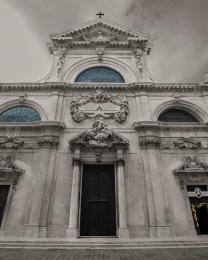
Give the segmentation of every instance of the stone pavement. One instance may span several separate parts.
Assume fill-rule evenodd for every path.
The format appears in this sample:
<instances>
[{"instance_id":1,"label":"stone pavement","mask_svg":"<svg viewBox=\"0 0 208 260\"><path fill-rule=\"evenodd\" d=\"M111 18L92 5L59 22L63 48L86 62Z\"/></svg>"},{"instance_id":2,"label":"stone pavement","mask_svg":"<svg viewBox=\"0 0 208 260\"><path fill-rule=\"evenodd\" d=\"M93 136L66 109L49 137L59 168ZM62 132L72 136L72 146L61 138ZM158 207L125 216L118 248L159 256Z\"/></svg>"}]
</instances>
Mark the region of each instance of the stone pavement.
<instances>
[{"instance_id":1,"label":"stone pavement","mask_svg":"<svg viewBox=\"0 0 208 260\"><path fill-rule=\"evenodd\" d=\"M17 249L5 249L1 248L0 251L0 260L151 260L208 260L208 248L175 248L153 249L91 249L27 249L23 248Z\"/></svg>"}]
</instances>

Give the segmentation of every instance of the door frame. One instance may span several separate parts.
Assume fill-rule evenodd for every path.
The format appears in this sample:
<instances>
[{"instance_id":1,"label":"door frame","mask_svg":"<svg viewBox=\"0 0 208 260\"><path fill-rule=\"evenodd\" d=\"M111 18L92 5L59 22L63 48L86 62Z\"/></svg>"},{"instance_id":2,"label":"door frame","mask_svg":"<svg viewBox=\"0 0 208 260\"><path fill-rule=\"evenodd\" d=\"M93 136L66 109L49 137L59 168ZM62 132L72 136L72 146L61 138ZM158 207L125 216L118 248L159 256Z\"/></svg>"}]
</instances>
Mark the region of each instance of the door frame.
<instances>
[{"instance_id":1,"label":"door frame","mask_svg":"<svg viewBox=\"0 0 208 260\"><path fill-rule=\"evenodd\" d=\"M118 195L117 174L117 170L116 163L114 162L105 162L99 163L95 162L97 161L93 162L92 161L86 162L85 161L81 163L80 170L80 175L79 192L79 196L78 215L78 238L114 238L118 238L118 227L119 229L118 222ZM114 167L115 188L115 209L116 231L116 235L114 236L81 236L80 233L81 214L81 206L82 192L82 188L83 170L83 165L113 165Z\"/></svg>"}]
</instances>

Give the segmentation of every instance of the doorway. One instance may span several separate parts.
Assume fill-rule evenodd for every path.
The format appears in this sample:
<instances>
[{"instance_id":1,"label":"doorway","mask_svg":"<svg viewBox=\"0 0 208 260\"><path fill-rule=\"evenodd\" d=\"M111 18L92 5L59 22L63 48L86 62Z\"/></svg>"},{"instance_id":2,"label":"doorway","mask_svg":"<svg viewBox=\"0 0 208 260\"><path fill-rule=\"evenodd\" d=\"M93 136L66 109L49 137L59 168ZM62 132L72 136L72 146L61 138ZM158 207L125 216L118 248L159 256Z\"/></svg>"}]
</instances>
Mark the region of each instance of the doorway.
<instances>
[{"instance_id":1,"label":"doorway","mask_svg":"<svg viewBox=\"0 0 208 260\"><path fill-rule=\"evenodd\" d=\"M207 235L208 233L208 198L204 198L198 199L194 198L190 198L191 208L193 217L196 230L198 235Z\"/></svg>"},{"instance_id":2,"label":"doorway","mask_svg":"<svg viewBox=\"0 0 208 260\"><path fill-rule=\"evenodd\" d=\"M0 185L0 226L1 226L3 218L6 205L8 195L10 187L10 185Z\"/></svg>"},{"instance_id":3,"label":"doorway","mask_svg":"<svg viewBox=\"0 0 208 260\"><path fill-rule=\"evenodd\" d=\"M116 210L115 187L115 178L114 165L83 165L82 183L81 200L80 228L80 236L116 236Z\"/></svg>"}]
</instances>

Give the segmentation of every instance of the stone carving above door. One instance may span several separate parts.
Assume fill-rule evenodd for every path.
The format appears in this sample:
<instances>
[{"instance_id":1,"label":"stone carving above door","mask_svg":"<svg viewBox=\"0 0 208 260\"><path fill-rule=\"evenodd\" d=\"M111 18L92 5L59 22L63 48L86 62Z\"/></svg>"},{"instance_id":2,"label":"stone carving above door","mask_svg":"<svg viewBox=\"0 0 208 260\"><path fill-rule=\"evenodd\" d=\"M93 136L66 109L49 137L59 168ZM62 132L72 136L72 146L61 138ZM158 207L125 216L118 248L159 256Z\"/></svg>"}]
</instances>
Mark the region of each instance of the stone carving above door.
<instances>
[{"instance_id":1,"label":"stone carving above door","mask_svg":"<svg viewBox=\"0 0 208 260\"><path fill-rule=\"evenodd\" d=\"M109 149L121 147L123 149L127 149L128 147L128 140L125 139L110 129L109 129L107 125L103 120L99 119L100 120L95 120L92 125L92 129L89 130L84 132L69 142L71 149L73 150L77 148L82 149L80 148L90 149L88 148L95 149Z\"/></svg>"},{"instance_id":2,"label":"stone carving above door","mask_svg":"<svg viewBox=\"0 0 208 260\"><path fill-rule=\"evenodd\" d=\"M104 93L100 91L98 91L94 94L90 94L86 96L83 96L73 97L73 101L71 103L71 111L72 117L74 121L79 123L83 121L88 118L89 119L114 119L116 122L123 123L126 119L128 115L129 111L128 102L127 102L125 97L123 96L116 96L109 94ZM98 105L95 112L91 112L83 110L80 108L90 103L98 104ZM101 105L106 103L110 103L111 104L115 107L114 111L104 111Z\"/></svg>"},{"instance_id":3,"label":"stone carving above door","mask_svg":"<svg viewBox=\"0 0 208 260\"><path fill-rule=\"evenodd\" d=\"M203 169L204 171L208 171L208 164L199 160L197 157L184 157L184 164L178 169L177 170L189 171L190 170L195 169L193 170L198 169Z\"/></svg>"}]
</instances>

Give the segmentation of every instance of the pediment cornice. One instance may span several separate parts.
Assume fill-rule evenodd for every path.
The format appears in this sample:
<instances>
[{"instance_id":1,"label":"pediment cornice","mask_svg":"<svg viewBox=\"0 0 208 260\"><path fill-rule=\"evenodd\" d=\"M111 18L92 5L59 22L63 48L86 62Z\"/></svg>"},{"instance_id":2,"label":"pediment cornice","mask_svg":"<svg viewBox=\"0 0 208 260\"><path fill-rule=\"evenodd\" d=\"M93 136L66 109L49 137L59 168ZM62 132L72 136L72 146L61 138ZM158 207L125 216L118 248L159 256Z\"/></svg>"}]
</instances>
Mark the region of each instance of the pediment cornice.
<instances>
[{"instance_id":1,"label":"pediment cornice","mask_svg":"<svg viewBox=\"0 0 208 260\"><path fill-rule=\"evenodd\" d=\"M148 45L149 39L149 35L139 32L130 29L105 19L95 19L76 27L72 30L62 32L54 33L50 35L50 43L48 44L49 50L52 54L56 50L64 48L91 47L102 45L106 47L117 48L140 48L143 50L151 48Z\"/></svg>"}]
</instances>

